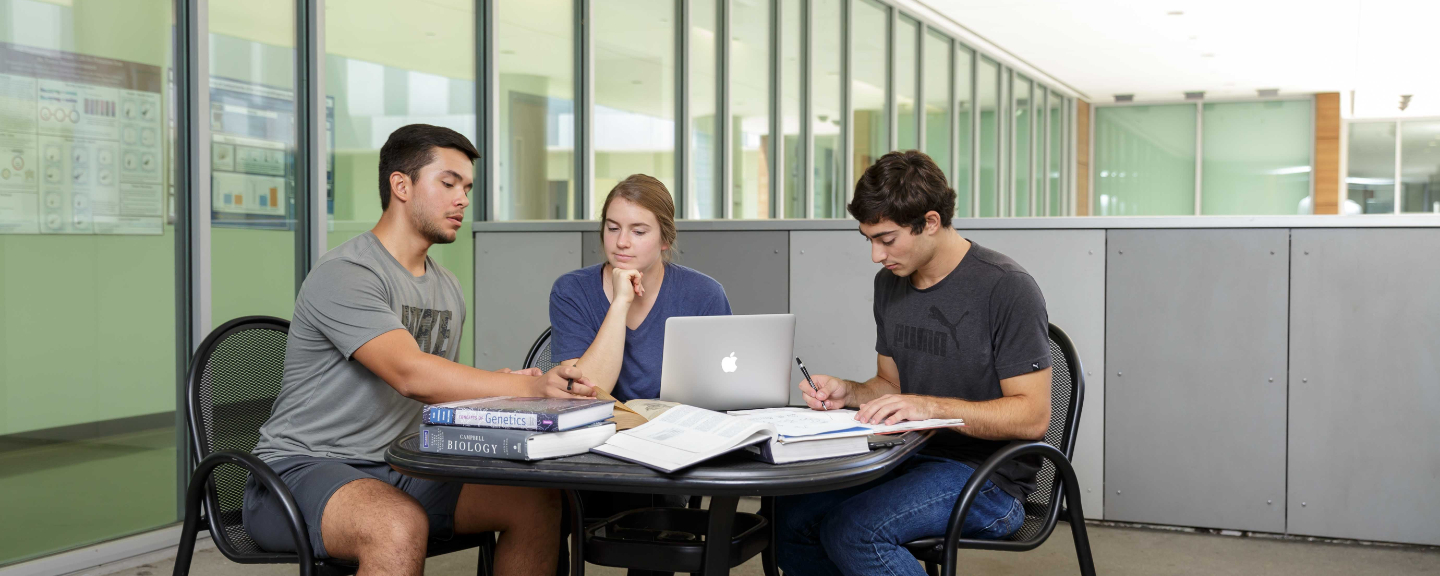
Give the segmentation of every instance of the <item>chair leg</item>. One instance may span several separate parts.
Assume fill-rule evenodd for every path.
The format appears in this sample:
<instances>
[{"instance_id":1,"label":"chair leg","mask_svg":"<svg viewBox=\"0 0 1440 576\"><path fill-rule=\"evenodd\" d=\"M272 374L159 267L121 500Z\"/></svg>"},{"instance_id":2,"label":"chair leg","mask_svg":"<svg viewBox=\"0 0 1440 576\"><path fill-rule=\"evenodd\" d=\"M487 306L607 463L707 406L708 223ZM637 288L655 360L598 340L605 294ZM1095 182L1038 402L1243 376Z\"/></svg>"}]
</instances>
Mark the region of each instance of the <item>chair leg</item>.
<instances>
[{"instance_id":1,"label":"chair leg","mask_svg":"<svg viewBox=\"0 0 1440 576\"><path fill-rule=\"evenodd\" d=\"M774 497L761 497L760 515L768 522L768 542L761 555L762 561L762 566L765 576L781 576L778 568L776 554L776 527L774 513Z\"/></svg>"},{"instance_id":2,"label":"chair leg","mask_svg":"<svg viewBox=\"0 0 1440 576\"><path fill-rule=\"evenodd\" d=\"M1077 508L1070 511L1070 522L1079 566L1082 576L1096 576L1084 518Z\"/></svg>"},{"instance_id":3,"label":"chair leg","mask_svg":"<svg viewBox=\"0 0 1440 576\"><path fill-rule=\"evenodd\" d=\"M191 507L187 506L186 515L177 549L177 553L172 576L188 576L192 562L194 549L198 532L198 511Z\"/></svg>"},{"instance_id":4,"label":"chair leg","mask_svg":"<svg viewBox=\"0 0 1440 576\"><path fill-rule=\"evenodd\" d=\"M926 566L926 571L929 576L940 576L940 570L939 566L932 562L925 562Z\"/></svg>"},{"instance_id":5,"label":"chair leg","mask_svg":"<svg viewBox=\"0 0 1440 576\"><path fill-rule=\"evenodd\" d=\"M488 533L481 537L481 543L477 548L478 552L477 567L477 576L493 576L494 572L494 550L495 542L493 533Z\"/></svg>"}]
</instances>

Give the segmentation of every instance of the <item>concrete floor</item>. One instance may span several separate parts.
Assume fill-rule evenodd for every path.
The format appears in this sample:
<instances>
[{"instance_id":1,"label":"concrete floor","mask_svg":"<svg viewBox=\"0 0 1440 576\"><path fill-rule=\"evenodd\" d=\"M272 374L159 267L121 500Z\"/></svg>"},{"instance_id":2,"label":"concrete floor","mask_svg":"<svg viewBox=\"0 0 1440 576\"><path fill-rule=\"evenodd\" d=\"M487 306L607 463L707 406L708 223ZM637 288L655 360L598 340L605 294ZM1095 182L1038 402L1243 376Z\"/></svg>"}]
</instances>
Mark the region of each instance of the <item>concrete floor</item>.
<instances>
[{"instance_id":1,"label":"concrete floor","mask_svg":"<svg viewBox=\"0 0 1440 576\"><path fill-rule=\"evenodd\" d=\"M1358 544L1336 544L1262 538L1246 538L1139 528L1122 528L1091 525L1089 531L1097 573L1109 576L1151 575L1208 576L1246 575L1315 576L1370 574L1393 576L1440 575L1440 549ZM1042 547L1027 553L1011 553L966 551L961 553L961 574L1018 575L1078 573L1067 524L1063 524ZM295 566L253 566L233 564L212 547L198 552L190 573L199 576L295 575ZM425 574L433 576L474 575L476 558L473 550L430 559ZM114 573L125 576L156 576L172 573L173 560L165 560ZM759 576L763 574L757 557L733 571L738 576ZM590 565L586 573L592 576L624 576L624 570Z\"/></svg>"}]
</instances>

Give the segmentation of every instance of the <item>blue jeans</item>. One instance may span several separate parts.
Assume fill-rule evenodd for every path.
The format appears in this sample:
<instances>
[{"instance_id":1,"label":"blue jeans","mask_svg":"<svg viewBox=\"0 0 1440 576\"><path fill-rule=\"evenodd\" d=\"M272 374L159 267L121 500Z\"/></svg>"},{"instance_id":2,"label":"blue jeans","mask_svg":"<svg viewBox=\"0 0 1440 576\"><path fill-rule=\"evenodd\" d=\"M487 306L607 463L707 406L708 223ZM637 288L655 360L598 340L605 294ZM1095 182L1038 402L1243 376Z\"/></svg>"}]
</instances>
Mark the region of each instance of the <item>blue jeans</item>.
<instances>
[{"instance_id":1,"label":"blue jeans","mask_svg":"<svg viewBox=\"0 0 1440 576\"><path fill-rule=\"evenodd\" d=\"M837 575L926 575L920 564L902 544L919 538L943 535L959 494L975 469L954 460L917 454L899 465L895 470L870 483L835 491L776 498L777 562L786 576ZM1011 535L1024 521L1023 503L988 480L969 510L962 527L962 537L997 539Z\"/></svg>"}]
</instances>

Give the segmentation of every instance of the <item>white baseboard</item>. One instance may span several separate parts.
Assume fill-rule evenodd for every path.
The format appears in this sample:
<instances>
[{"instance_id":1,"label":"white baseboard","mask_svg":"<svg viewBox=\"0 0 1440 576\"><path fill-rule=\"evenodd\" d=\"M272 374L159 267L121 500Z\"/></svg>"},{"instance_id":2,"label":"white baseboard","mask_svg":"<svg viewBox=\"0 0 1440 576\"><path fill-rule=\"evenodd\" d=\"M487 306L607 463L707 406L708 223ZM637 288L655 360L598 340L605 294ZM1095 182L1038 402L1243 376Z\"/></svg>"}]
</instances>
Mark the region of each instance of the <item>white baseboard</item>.
<instances>
[{"instance_id":1,"label":"white baseboard","mask_svg":"<svg viewBox=\"0 0 1440 576\"><path fill-rule=\"evenodd\" d=\"M0 568L0 576L65 576L70 575L101 576L153 562L161 561L176 556L181 530L179 523L155 530L33 560L18 564ZM207 531L202 531L196 543L196 551L214 546Z\"/></svg>"}]
</instances>

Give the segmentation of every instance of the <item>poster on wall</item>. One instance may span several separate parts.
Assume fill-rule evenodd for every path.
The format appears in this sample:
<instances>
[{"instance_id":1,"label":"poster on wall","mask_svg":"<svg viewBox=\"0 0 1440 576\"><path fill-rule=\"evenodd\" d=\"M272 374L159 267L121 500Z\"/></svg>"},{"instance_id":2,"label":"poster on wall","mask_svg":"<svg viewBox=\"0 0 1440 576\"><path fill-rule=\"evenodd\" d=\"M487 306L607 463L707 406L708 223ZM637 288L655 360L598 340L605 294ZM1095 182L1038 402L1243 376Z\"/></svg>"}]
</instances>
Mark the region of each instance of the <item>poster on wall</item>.
<instances>
[{"instance_id":1,"label":"poster on wall","mask_svg":"<svg viewBox=\"0 0 1440 576\"><path fill-rule=\"evenodd\" d=\"M0 234L162 234L165 176L162 135L162 69L156 66L0 42Z\"/></svg>"},{"instance_id":2,"label":"poster on wall","mask_svg":"<svg viewBox=\"0 0 1440 576\"><path fill-rule=\"evenodd\" d=\"M211 205L213 226L276 229L294 229L294 196L296 189L295 154L295 95L293 90L212 76L210 114L212 138L211 147ZM327 211L333 214L333 161L327 164ZM333 148L333 99L327 99L326 116L327 139Z\"/></svg>"}]
</instances>

